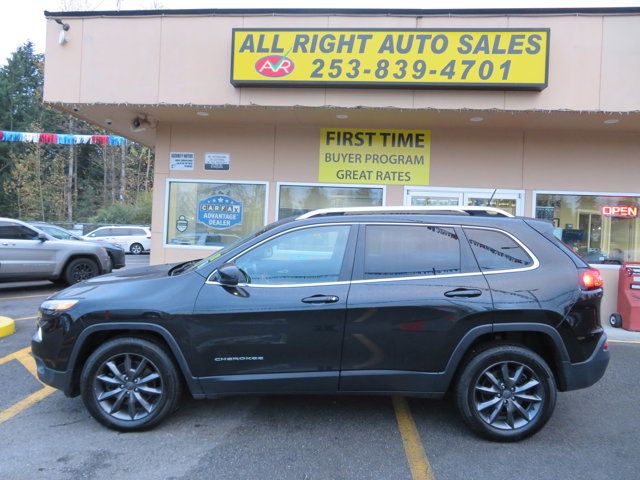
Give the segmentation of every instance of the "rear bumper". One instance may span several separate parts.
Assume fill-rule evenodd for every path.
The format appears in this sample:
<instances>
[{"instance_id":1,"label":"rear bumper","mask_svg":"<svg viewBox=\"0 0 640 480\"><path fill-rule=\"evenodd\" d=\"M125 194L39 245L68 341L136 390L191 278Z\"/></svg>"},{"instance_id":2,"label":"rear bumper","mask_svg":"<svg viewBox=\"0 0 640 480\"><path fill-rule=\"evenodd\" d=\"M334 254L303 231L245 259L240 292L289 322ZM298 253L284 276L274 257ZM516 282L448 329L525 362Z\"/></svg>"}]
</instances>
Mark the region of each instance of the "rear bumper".
<instances>
[{"instance_id":1,"label":"rear bumper","mask_svg":"<svg viewBox=\"0 0 640 480\"><path fill-rule=\"evenodd\" d=\"M113 270L122 268L126 266L125 254L124 250L120 250L116 251L108 251L112 261L112 266Z\"/></svg>"},{"instance_id":2,"label":"rear bumper","mask_svg":"<svg viewBox=\"0 0 640 480\"><path fill-rule=\"evenodd\" d=\"M562 362L560 366L560 390L566 391L586 388L594 384L600 380L604 374L608 365L610 358L610 350L604 349L604 345L607 340L607 336L603 333L594 351L590 357L583 362L578 363Z\"/></svg>"}]
</instances>

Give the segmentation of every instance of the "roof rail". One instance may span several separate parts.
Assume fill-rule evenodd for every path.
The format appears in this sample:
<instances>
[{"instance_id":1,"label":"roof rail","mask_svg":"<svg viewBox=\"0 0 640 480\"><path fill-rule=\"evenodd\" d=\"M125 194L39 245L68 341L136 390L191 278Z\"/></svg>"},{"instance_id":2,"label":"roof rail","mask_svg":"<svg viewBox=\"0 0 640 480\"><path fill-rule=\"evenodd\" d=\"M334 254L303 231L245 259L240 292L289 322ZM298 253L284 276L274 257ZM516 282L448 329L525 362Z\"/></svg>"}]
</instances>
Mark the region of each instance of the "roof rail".
<instances>
[{"instance_id":1,"label":"roof rail","mask_svg":"<svg viewBox=\"0 0 640 480\"><path fill-rule=\"evenodd\" d=\"M513 217L513 215L501 209L493 207L469 206L452 207L430 206L388 206L384 207L360 207L338 208L331 208L314 210L301 215L295 219L300 220L315 217L336 215L365 214L412 214L457 214L481 216L490 216Z\"/></svg>"}]
</instances>

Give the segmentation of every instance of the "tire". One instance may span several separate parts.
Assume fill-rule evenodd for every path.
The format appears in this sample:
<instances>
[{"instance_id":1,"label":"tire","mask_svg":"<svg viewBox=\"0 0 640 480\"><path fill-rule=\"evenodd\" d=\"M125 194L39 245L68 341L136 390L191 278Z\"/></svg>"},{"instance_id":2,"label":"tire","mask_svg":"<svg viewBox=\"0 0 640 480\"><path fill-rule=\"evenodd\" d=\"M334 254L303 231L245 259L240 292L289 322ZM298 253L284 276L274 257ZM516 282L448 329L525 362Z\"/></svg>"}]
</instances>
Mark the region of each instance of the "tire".
<instances>
[{"instance_id":1,"label":"tire","mask_svg":"<svg viewBox=\"0 0 640 480\"><path fill-rule=\"evenodd\" d=\"M140 255L144 250L143 246L139 243L133 243L130 247L130 253L131 253L135 255Z\"/></svg>"},{"instance_id":2,"label":"tire","mask_svg":"<svg viewBox=\"0 0 640 480\"><path fill-rule=\"evenodd\" d=\"M78 258L71 261L66 267L64 273L64 279L68 285L72 285L96 276L100 274L99 268L97 264L94 260L87 258Z\"/></svg>"},{"instance_id":3,"label":"tire","mask_svg":"<svg viewBox=\"0 0 640 480\"><path fill-rule=\"evenodd\" d=\"M464 421L473 432L489 440L501 442L515 442L531 436L542 428L550 418L555 407L557 392L554 376L547 364L539 355L524 347L503 344L490 346L476 353L464 366L456 387L456 400L458 409ZM504 368L505 364L507 369L505 377Z\"/></svg>"},{"instance_id":4,"label":"tire","mask_svg":"<svg viewBox=\"0 0 640 480\"><path fill-rule=\"evenodd\" d=\"M609 321L610 325L615 328L620 328L622 324L622 318L620 314L618 313L614 313L610 315Z\"/></svg>"},{"instance_id":5,"label":"tire","mask_svg":"<svg viewBox=\"0 0 640 480\"><path fill-rule=\"evenodd\" d=\"M83 367L80 379L80 388L83 401L90 414L99 422L108 428L125 432L145 430L156 426L178 407L182 391L182 383L176 366L166 351L157 344L140 338L130 337L120 337L104 343L91 354Z\"/></svg>"}]
</instances>

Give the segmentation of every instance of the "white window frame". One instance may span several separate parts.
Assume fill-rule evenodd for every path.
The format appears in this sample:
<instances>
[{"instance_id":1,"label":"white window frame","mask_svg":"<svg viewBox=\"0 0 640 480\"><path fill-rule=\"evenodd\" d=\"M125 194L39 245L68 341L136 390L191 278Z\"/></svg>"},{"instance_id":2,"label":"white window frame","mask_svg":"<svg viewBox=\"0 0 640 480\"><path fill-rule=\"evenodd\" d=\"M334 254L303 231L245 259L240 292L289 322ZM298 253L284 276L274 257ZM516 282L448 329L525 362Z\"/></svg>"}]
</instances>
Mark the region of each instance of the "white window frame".
<instances>
[{"instance_id":1,"label":"white window frame","mask_svg":"<svg viewBox=\"0 0 640 480\"><path fill-rule=\"evenodd\" d=\"M464 187L436 187L426 186L404 185L403 202L405 206L409 205L409 191L416 192L433 193L435 197L452 196L460 195L463 200L465 196L473 196L474 194L485 195L489 195L489 198L496 190L496 197L500 197L503 193L510 196L520 196L520 202L516 201L516 216L524 216L526 200L526 190L522 189L486 188Z\"/></svg>"},{"instance_id":2,"label":"white window frame","mask_svg":"<svg viewBox=\"0 0 640 480\"><path fill-rule=\"evenodd\" d=\"M531 218L535 218L537 199L537 194L560 195L594 196L617 197L629 197L640 198L640 192L604 192L582 191L549 190L532 190ZM618 270L621 266L617 265L601 264L593 263L593 265L598 265L599 270L600 269ZM611 228L603 220L603 236L605 233L605 228ZM608 238L610 235L610 229L606 233ZM636 236L640 233L636 232Z\"/></svg>"},{"instance_id":3,"label":"white window frame","mask_svg":"<svg viewBox=\"0 0 640 480\"><path fill-rule=\"evenodd\" d=\"M280 192L281 186L292 186L315 187L334 187L355 188L359 188L382 189L382 206L386 206L386 185L360 184L327 183L294 182L284 181L282 182L277 182L276 186L275 219L280 220L279 216L280 198Z\"/></svg>"},{"instance_id":4,"label":"white window frame","mask_svg":"<svg viewBox=\"0 0 640 480\"><path fill-rule=\"evenodd\" d=\"M216 252L224 247L217 247L201 245L176 245L167 243L170 187L171 183L190 183L213 184L233 184L256 185L265 185L264 211L263 226L267 225L269 208L268 204L269 196L269 181L247 180L232 180L196 179L174 178L167 178L165 181L165 192L163 220L163 239L162 244L164 248L195 250L206 250L210 252Z\"/></svg>"}]
</instances>

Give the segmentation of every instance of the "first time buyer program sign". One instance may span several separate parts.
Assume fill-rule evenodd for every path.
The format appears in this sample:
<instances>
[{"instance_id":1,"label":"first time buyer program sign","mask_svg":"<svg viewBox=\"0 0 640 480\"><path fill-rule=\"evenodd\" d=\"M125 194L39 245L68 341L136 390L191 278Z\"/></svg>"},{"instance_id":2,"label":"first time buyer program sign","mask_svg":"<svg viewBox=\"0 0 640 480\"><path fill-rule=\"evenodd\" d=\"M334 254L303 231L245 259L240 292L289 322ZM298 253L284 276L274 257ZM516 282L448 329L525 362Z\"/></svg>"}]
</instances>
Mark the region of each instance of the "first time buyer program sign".
<instances>
[{"instance_id":1,"label":"first time buyer program sign","mask_svg":"<svg viewBox=\"0 0 640 480\"><path fill-rule=\"evenodd\" d=\"M321 130L319 162L319 181L330 183L390 184L429 185L430 145L430 130L407 130L326 128Z\"/></svg>"},{"instance_id":2,"label":"first time buyer program sign","mask_svg":"<svg viewBox=\"0 0 640 480\"><path fill-rule=\"evenodd\" d=\"M290 86L396 88L451 88L543 90L547 85L550 29L407 29L399 30L371 29L367 30L347 29L306 30L302 29L233 29L232 40L231 83L235 86Z\"/></svg>"}]
</instances>

